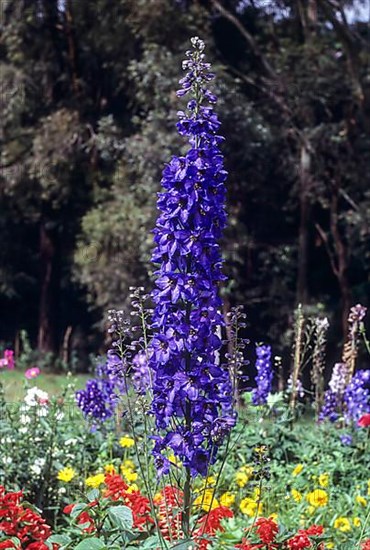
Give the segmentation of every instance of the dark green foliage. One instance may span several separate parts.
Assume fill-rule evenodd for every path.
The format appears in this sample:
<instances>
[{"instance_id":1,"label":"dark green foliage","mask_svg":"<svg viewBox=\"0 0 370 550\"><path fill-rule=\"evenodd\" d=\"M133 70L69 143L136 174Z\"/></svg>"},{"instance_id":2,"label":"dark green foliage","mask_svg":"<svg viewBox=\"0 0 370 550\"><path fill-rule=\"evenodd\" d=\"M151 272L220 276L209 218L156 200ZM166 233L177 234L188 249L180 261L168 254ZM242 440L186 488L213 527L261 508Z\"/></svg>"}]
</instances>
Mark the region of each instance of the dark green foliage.
<instances>
[{"instance_id":1,"label":"dark green foliage","mask_svg":"<svg viewBox=\"0 0 370 550\"><path fill-rule=\"evenodd\" d=\"M224 247L229 282L225 291L226 303L241 302L247 305L251 339L273 341L283 352L291 313L298 301L313 308L321 304L335 315L339 339L345 325L349 304L366 301L369 293L370 149L370 86L367 73L369 38L365 23L353 19L352 12L336 11L328 0L307 1L246 2L244 11L236 12L237 1L116 0L108 1L9 0L2 5L0 64L2 95L0 198L0 339L12 343L18 330L25 328L41 351L59 352L64 344L79 350L93 326L100 326L105 309L125 305L129 285L150 285L151 267L148 263L156 199L162 166L179 147L174 126L180 103L174 93L180 73L180 59L192 36L198 34L205 40L218 77L217 82L227 161L230 221ZM341 3L348 8L363 3L354 1Z\"/></svg>"}]
</instances>

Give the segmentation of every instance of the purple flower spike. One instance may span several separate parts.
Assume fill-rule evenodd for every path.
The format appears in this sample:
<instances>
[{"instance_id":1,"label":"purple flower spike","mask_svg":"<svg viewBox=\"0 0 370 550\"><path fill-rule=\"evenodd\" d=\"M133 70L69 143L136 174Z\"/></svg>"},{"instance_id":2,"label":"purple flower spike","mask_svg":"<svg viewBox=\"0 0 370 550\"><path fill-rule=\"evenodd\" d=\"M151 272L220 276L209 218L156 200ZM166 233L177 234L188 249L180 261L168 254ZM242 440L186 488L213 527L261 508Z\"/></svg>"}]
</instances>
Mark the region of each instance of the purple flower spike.
<instances>
[{"instance_id":1,"label":"purple flower spike","mask_svg":"<svg viewBox=\"0 0 370 550\"><path fill-rule=\"evenodd\" d=\"M272 387L273 374L271 362L271 347L267 345L260 345L256 347L257 360L256 363L257 374L256 378L257 388L254 389L252 393L252 401L254 405L262 405L267 403L267 399L271 391Z\"/></svg>"},{"instance_id":2,"label":"purple flower spike","mask_svg":"<svg viewBox=\"0 0 370 550\"><path fill-rule=\"evenodd\" d=\"M157 202L160 213L154 232L155 247L151 261L159 265L153 299L156 305L152 321L153 335L149 364L153 377L153 395L152 410L158 428L165 432L157 439L154 452L159 474L167 473L169 466L161 456L165 449L170 448L193 474L206 474L209 464L215 460L217 446L235 424L235 416L233 412L231 383L227 369L218 362L218 354L221 344L219 329L223 324L218 287L225 278L222 272L222 262L218 241L226 224L224 183L227 177L219 144L223 139L218 133L220 124L212 106L218 98L206 87L215 76L210 72L210 64L204 62L204 43L198 38L192 38L192 51L186 52L187 59L183 63L183 69L189 71L180 82L179 97L190 95L186 112L179 111L178 133L187 138L190 147L184 156L174 156L164 169L161 183L164 189Z\"/></svg>"}]
</instances>

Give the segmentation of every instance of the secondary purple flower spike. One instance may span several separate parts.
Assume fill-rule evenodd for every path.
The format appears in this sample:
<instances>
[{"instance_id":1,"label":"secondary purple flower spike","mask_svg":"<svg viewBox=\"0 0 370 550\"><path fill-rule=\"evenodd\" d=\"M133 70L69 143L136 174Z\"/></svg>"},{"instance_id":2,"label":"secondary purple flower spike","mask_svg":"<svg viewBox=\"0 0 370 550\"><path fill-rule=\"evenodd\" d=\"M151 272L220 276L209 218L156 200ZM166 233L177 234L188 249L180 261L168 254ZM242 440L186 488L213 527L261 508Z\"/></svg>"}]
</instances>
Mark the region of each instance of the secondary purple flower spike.
<instances>
[{"instance_id":1,"label":"secondary purple flower spike","mask_svg":"<svg viewBox=\"0 0 370 550\"><path fill-rule=\"evenodd\" d=\"M259 405L266 404L269 393L270 394L272 386L273 374L271 363L271 347L267 345L260 345L256 347L257 360L256 363L257 375L255 379L258 386L252 391L252 401L254 405Z\"/></svg>"},{"instance_id":2,"label":"secondary purple flower spike","mask_svg":"<svg viewBox=\"0 0 370 550\"><path fill-rule=\"evenodd\" d=\"M215 77L210 71L210 64L204 62L204 42L194 37L191 41L193 49L187 52L183 67L188 73L180 80L181 88L177 93L179 97L191 95L186 111L179 111L178 133L187 138L190 147L184 156L174 156L163 171L162 185L164 189L158 199L159 216L154 233L155 249L151 260L160 266L156 273L156 288L152 294L156 305L153 316L154 335L152 340L150 364L153 374L153 399L152 408L158 428L164 430L164 435L156 438L154 454L163 474L168 470L160 453L169 446L194 475L198 473L205 475L209 464L214 461L218 445L236 422L232 407L232 394L229 373L218 361L217 353L221 346L218 329L223 323L218 292L219 283L225 279L222 273L222 262L218 242L226 222L225 207L225 181L227 176L219 146L223 138L217 134L220 124L212 106L218 100L206 86Z\"/></svg>"}]
</instances>

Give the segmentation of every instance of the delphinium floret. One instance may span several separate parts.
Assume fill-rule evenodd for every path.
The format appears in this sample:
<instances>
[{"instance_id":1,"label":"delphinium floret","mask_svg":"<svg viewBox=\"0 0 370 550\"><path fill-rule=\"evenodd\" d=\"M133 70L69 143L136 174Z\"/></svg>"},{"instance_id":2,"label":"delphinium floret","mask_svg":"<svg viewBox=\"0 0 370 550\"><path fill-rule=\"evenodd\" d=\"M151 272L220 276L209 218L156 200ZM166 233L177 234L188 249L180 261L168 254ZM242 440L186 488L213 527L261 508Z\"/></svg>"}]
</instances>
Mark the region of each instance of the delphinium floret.
<instances>
[{"instance_id":1,"label":"delphinium floret","mask_svg":"<svg viewBox=\"0 0 370 550\"><path fill-rule=\"evenodd\" d=\"M255 379L257 386L252 392L252 401L254 405L262 405L267 403L267 400L272 388L273 374L271 359L271 346L265 345L256 345L256 356L257 354L256 366L257 374Z\"/></svg>"},{"instance_id":2,"label":"delphinium floret","mask_svg":"<svg viewBox=\"0 0 370 550\"><path fill-rule=\"evenodd\" d=\"M125 350L123 346L123 342L130 330L129 324L122 311L110 310L108 313L108 320L110 325L108 331L112 336L112 348L108 351L106 360L100 360L97 364L95 371L95 378L88 380L85 389L76 392L76 402L86 418L90 419L94 425L100 422L103 422L112 417L122 396L127 390L127 373L129 369L128 357L125 357Z\"/></svg>"},{"instance_id":3,"label":"delphinium floret","mask_svg":"<svg viewBox=\"0 0 370 550\"><path fill-rule=\"evenodd\" d=\"M354 375L344 392L344 399L345 411L344 415L347 422L357 422L361 416L370 412L370 370L359 370Z\"/></svg>"},{"instance_id":4,"label":"delphinium floret","mask_svg":"<svg viewBox=\"0 0 370 550\"><path fill-rule=\"evenodd\" d=\"M151 260L159 265L153 295L155 306L152 325L153 335L151 346L150 367L153 373L153 398L152 409L160 435L156 437L154 453L158 470L162 473L168 473L170 464L161 453L169 447L192 474L206 475L209 465L215 460L217 448L235 423L230 378L227 368L220 362L218 354L221 347L220 328L223 324L219 286L225 278L222 272L222 261L218 243L226 223L224 182L227 176L219 146L223 139L218 133L220 124L212 106L218 99L208 88L208 84L214 77L209 63L204 60L204 42L198 38L192 38L192 50L187 52L182 68L188 72L180 82L182 88L176 93L179 97L191 95L186 111L179 111L178 132L187 139L190 147L184 156L174 156L163 171L162 185L164 189L158 199L159 216L154 233L155 249Z\"/></svg>"}]
</instances>

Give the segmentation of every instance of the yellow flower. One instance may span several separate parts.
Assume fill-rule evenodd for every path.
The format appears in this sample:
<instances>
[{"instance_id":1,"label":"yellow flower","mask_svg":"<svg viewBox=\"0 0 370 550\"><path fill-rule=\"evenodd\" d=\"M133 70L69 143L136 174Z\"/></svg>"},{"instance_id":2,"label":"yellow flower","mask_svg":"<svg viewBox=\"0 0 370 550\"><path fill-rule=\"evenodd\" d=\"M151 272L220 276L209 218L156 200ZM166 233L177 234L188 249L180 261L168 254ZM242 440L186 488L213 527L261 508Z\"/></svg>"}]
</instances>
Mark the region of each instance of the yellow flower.
<instances>
[{"instance_id":1,"label":"yellow flower","mask_svg":"<svg viewBox=\"0 0 370 550\"><path fill-rule=\"evenodd\" d=\"M247 484L252 475L253 471L253 467L249 466L243 466L236 472L235 476L235 479L238 486L242 488Z\"/></svg>"},{"instance_id":2,"label":"yellow flower","mask_svg":"<svg viewBox=\"0 0 370 550\"><path fill-rule=\"evenodd\" d=\"M68 483L69 482L77 475L75 470L70 467L66 467L64 468L58 472L57 477L58 480Z\"/></svg>"},{"instance_id":3,"label":"yellow flower","mask_svg":"<svg viewBox=\"0 0 370 550\"><path fill-rule=\"evenodd\" d=\"M354 526L356 527L360 527L361 525L361 521L359 517L354 517L352 521Z\"/></svg>"},{"instance_id":4,"label":"yellow flower","mask_svg":"<svg viewBox=\"0 0 370 550\"><path fill-rule=\"evenodd\" d=\"M182 462L180 461L178 457L177 458L174 454L170 454L172 455L168 456L168 460L173 464L180 467L182 466Z\"/></svg>"},{"instance_id":5,"label":"yellow flower","mask_svg":"<svg viewBox=\"0 0 370 550\"><path fill-rule=\"evenodd\" d=\"M365 506L367 505L367 501L366 500L363 496L359 495L357 495L355 501L356 499L356 503L361 504L359 505Z\"/></svg>"},{"instance_id":6,"label":"yellow flower","mask_svg":"<svg viewBox=\"0 0 370 550\"><path fill-rule=\"evenodd\" d=\"M292 474L295 478L297 476L302 472L303 468L303 464L299 463L301 464L297 464L297 465L294 469L292 473Z\"/></svg>"},{"instance_id":7,"label":"yellow flower","mask_svg":"<svg viewBox=\"0 0 370 550\"><path fill-rule=\"evenodd\" d=\"M235 496L233 493L229 492L226 492L222 494L220 498L220 504L221 506L230 507L235 501Z\"/></svg>"},{"instance_id":8,"label":"yellow flower","mask_svg":"<svg viewBox=\"0 0 370 550\"><path fill-rule=\"evenodd\" d=\"M115 474L115 468L113 464L108 464L104 466L104 470L106 474Z\"/></svg>"},{"instance_id":9,"label":"yellow flower","mask_svg":"<svg viewBox=\"0 0 370 550\"><path fill-rule=\"evenodd\" d=\"M254 489L253 496L254 500L258 501L259 500L261 495L261 491L259 487L257 487Z\"/></svg>"},{"instance_id":10,"label":"yellow flower","mask_svg":"<svg viewBox=\"0 0 370 550\"><path fill-rule=\"evenodd\" d=\"M122 475L128 483L135 482L138 478L138 474L135 472L130 468L128 468L123 465L121 465L120 469Z\"/></svg>"},{"instance_id":11,"label":"yellow flower","mask_svg":"<svg viewBox=\"0 0 370 550\"><path fill-rule=\"evenodd\" d=\"M104 483L105 479L105 474L101 473L100 473L93 476L88 477L85 481L85 483L88 487L97 488L102 484Z\"/></svg>"},{"instance_id":12,"label":"yellow flower","mask_svg":"<svg viewBox=\"0 0 370 550\"><path fill-rule=\"evenodd\" d=\"M368 489L367 493L370 497L370 480L367 481Z\"/></svg>"},{"instance_id":13,"label":"yellow flower","mask_svg":"<svg viewBox=\"0 0 370 550\"><path fill-rule=\"evenodd\" d=\"M123 465L124 468L129 468L127 469L135 470L136 467L134 462L132 460L128 459L126 460L124 460Z\"/></svg>"},{"instance_id":14,"label":"yellow flower","mask_svg":"<svg viewBox=\"0 0 370 550\"><path fill-rule=\"evenodd\" d=\"M336 548L334 547L334 543L332 542L326 542L326 544L325 548L327 548L329 550Z\"/></svg>"},{"instance_id":15,"label":"yellow flower","mask_svg":"<svg viewBox=\"0 0 370 550\"><path fill-rule=\"evenodd\" d=\"M306 498L310 505L314 507L322 507L327 505L328 501L328 496L326 492L322 489L315 489L315 490L311 492L306 495Z\"/></svg>"},{"instance_id":16,"label":"yellow flower","mask_svg":"<svg viewBox=\"0 0 370 550\"><path fill-rule=\"evenodd\" d=\"M351 530L351 526L350 522L347 518L343 517L338 517L334 522L334 528L339 530L342 532L347 532Z\"/></svg>"},{"instance_id":17,"label":"yellow flower","mask_svg":"<svg viewBox=\"0 0 370 550\"><path fill-rule=\"evenodd\" d=\"M130 485L126 491L127 493L131 493L139 491L139 486L138 488L137 484L133 483L134 484Z\"/></svg>"},{"instance_id":18,"label":"yellow flower","mask_svg":"<svg viewBox=\"0 0 370 550\"><path fill-rule=\"evenodd\" d=\"M214 498L214 491L211 489L207 489L195 499L193 504L197 507L201 507L203 510L207 512L214 509L215 508L219 507L219 504L216 498Z\"/></svg>"},{"instance_id":19,"label":"yellow flower","mask_svg":"<svg viewBox=\"0 0 370 550\"><path fill-rule=\"evenodd\" d=\"M240 503L240 509L242 513L251 517L262 514L262 503L258 503L253 499L249 497L245 497Z\"/></svg>"},{"instance_id":20,"label":"yellow flower","mask_svg":"<svg viewBox=\"0 0 370 550\"><path fill-rule=\"evenodd\" d=\"M294 489L292 489L291 491L292 499L293 497L294 501L299 502L302 500L302 495L298 490Z\"/></svg>"},{"instance_id":21,"label":"yellow flower","mask_svg":"<svg viewBox=\"0 0 370 550\"><path fill-rule=\"evenodd\" d=\"M278 514L276 513L271 513L269 517L269 519L273 520L273 521L277 522L278 518Z\"/></svg>"},{"instance_id":22,"label":"yellow flower","mask_svg":"<svg viewBox=\"0 0 370 550\"><path fill-rule=\"evenodd\" d=\"M119 441L120 446L124 448L129 448L133 447L135 443L134 439L126 435L122 437L121 437Z\"/></svg>"},{"instance_id":23,"label":"yellow flower","mask_svg":"<svg viewBox=\"0 0 370 550\"><path fill-rule=\"evenodd\" d=\"M328 473L324 473L319 475L318 480L321 487L327 487L329 483L329 475Z\"/></svg>"}]
</instances>

